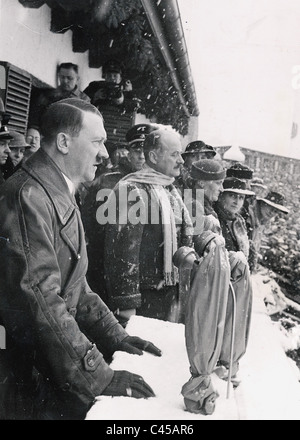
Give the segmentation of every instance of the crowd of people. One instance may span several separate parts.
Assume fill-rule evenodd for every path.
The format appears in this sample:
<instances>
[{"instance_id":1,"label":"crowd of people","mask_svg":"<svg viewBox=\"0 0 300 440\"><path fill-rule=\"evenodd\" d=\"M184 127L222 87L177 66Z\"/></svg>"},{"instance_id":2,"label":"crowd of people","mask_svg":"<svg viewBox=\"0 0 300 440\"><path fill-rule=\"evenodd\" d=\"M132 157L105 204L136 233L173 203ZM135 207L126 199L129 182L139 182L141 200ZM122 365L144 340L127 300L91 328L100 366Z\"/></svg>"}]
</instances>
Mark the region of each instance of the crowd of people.
<instances>
[{"instance_id":1,"label":"crowd of people","mask_svg":"<svg viewBox=\"0 0 300 440\"><path fill-rule=\"evenodd\" d=\"M7 334L6 350L0 350L0 419L83 419L98 395L123 396L138 398L154 397L155 393L142 377L127 371L113 371L110 366L113 353L118 350L140 355L147 351L156 356L163 356L158 346L126 332L128 320L135 315L185 324L187 351L191 367L191 380L183 386L182 392L187 409L192 412L212 414L217 396L210 377L214 370L221 378L239 386L239 361L246 351L251 319L252 290L250 274L256 272L264 230L274 216L288 214L282 194L268 190L261 180L253 178L253 170L239 162L226 167L213 147L200 140L192 141L183 151L181 139L175 131L155 124L136 124L128 131L124 140L108 152L105 146L107 138L105 125L98 102L102 95L95 83L82 94L77 88L78 70L66 62L58 69L61 76L59 90L52 93L40 114L38 125L29 126L25 135L8 129L5 111L1 114L0 143L1 183L0 188L0 322ZM92 88L96 98L90 99L87 94Z\"/></svg>"}]
</instances>

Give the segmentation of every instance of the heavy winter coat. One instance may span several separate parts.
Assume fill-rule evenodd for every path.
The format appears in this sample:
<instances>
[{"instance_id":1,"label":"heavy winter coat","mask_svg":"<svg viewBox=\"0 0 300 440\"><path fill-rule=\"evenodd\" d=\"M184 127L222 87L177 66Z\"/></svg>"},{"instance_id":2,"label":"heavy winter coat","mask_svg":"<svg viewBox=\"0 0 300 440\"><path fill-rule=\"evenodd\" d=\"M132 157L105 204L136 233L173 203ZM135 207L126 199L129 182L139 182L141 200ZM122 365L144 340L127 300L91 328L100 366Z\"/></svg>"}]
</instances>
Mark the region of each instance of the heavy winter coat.
<instances>
[{"instance_id":1,"label":"heavy winter coat","mask_svg":"<svg viewBox=\"0 0 300 440\"><path fill-rule=\"evenodd\" d=\"M135 200L124 204L124 200L120 201L120 194L117 186L114 190L116 205L116 222L106 224L105 237L105 249L104 262L109 298L109 305L112 310L139 308L141 304L141 290L154 289L164 280L164 239L161 218L156 222L151 217L151 213L158 213L159 209L153 202L150 185L143 183L123 182L122 179L119 183L125 192L135 195ZM192 245L192 227L190 219L188 225L183 218L176 219L177 229L177 246ZM120 217L127 216L137 204L148 217L134 225L125 217L125 223L119 224ZM165 191L177 190L171 184Z\"/></svg>"},{"instance_id":2,"label":"heavy winter coat","mask_svg":"<svg viewBox=\"0 0 300 440\"><path fill-rule=\"evenodd\" d=\"M78 208L59 169L47 154L40 148L0 189L0 234L1 238L0 257L0 317L8 336L7 354L16 351L17 359L24 353L23 363L18 365L17 380L24 381L25 371L30 371L33 365L55 388L57 396L61 402L78 402L78 405L86 410L111 381L113 372L104 360L103 354L110 356L127 334L97 294L91 291L85 277L88 263L83 229Z\"/></svg>"}]
</instances>

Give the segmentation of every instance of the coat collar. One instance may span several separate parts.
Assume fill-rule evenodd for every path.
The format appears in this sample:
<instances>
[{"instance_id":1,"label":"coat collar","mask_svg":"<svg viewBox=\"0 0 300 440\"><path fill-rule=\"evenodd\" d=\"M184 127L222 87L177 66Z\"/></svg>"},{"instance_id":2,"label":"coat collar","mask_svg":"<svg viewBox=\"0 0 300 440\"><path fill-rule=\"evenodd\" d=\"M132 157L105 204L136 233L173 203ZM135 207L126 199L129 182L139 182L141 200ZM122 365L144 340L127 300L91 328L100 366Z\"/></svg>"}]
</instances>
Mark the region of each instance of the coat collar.
<instances>
[{"instance_id":1,"label":"coat collar","mask_svg":"<svg viewBox=\"0 0 300 440\"><path fill-rule=\"evenodd\" d=\"M21 167L36 180L40 183L50 198L55 208L59 218L62 224L65 225L72 214L76 206L75 198L71 195L69 189L61 171L47 153L41 148L37 152L28 159Z\"/></svg>"}]
</instances>

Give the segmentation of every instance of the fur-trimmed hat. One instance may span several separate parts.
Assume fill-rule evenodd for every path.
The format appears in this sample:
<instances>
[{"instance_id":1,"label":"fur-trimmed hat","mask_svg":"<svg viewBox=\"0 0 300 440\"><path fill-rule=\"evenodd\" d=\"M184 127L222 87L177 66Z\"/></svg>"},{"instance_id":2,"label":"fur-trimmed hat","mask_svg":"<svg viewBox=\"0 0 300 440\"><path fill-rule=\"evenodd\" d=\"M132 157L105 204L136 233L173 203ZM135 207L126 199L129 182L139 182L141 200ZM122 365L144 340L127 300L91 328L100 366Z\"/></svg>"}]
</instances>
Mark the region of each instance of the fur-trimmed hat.
<instances>
[{"instance_id":1,"label":"fur-trimmed hat","mask_svg":"<svg viewBox=\"0 0 300 440\"><path fill-rule=\"evenodd\" d=\"M245 179L249 180L253 178L253 170L247 166L237 162L229 168L227 169L226 176L229 177L235 177L239 179Z\"/></svg>"},{"instance_id":2,"label":"fur-trimmed hat","mask_svg":"<svg viewBox=\"0 0 300 440\"><path fill-rule=\"evenodd\" d=\"M224 181L223 182L223 192L231 192L244 195L255 195L255 192L251 191L247 189L246 184L243 180L233 177L226 177Z\"/></svg>"},{"instance_id":3,"label":"fur-trimmed hat","mask_svg":"<svg viewBox=\"0 0 300 440\"><path fill-rule=\"evenodd\" d=\"M220 162L213 159L202 159L204 160L197 161L192 164L191 173L191 177L196 180L212 181L213 180L223 180L226 176L226 171Z\"/></svg>"},{"instance_id":4,"label":"fur-trimmed hat","mask_svg":"<svg viewBox=\"0 0 300 440\"><path fill-rule=\"evenodd\" d=\"M290 213L289 212L289 208L288 210L284 205L285 199L283 195L279 193L274 191L270 191L266 196L265 198L261 198L257 197L257 200L265 203L282 212L286 214Z\"/></svg>"},{"instance_id":5,"label":"fur-trimmed hat","mask_svg":"<svg viewBox=\"0 0 300 440\"><path fill-rule=\"evenodd\" d=\"M212 146L206 144L202 141L198 140L200 141L194 141L189 143L186 148L184 152L183 151L182 156L189 154L200 153L209 153L213 155L214 157L216 154L216 152Z\"/></svg>"}]
</instances>

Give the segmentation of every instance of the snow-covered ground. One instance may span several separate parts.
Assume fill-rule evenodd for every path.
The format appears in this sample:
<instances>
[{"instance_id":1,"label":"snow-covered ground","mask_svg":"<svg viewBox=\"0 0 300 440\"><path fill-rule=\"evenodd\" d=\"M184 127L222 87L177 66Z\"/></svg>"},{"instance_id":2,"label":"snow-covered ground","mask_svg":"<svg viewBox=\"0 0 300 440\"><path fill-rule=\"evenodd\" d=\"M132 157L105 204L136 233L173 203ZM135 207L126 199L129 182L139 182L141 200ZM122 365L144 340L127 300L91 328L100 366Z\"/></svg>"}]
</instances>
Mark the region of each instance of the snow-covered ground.
<instances>
[{"instance_id":1,"label":"snow-covered ground","mask_svg":"<svg viewBox=\"0 0 300 440\"><path fill-rule=\"evenodd\" d=\"M185 410L181 389L190 377L184 338L184 325L135 316L131 318L127 328L129 333L153 341L163 352L162 358L158 358L146 353L142 356L136 356L121 352L116 352L111 366L116 370L125 369L142 375L156 393L156 397L145 400L125 397L116 397L100 396L87 415L86 420L227 420L300 420L300 374L295 362L286 356L285 350L294 349L300 346L300 326L295 326L289 332L272 321L269 314L283 309L287 303L292 304L284 296L275 282L265 271L252 276L254 296L252 320L248 349L240 364L240 372L241 384L234 390L230 385L228 397L227 383L212 373L212 380L219 393L214 413L209 416L193 414Z\"/></svg>"}]
</instances>

